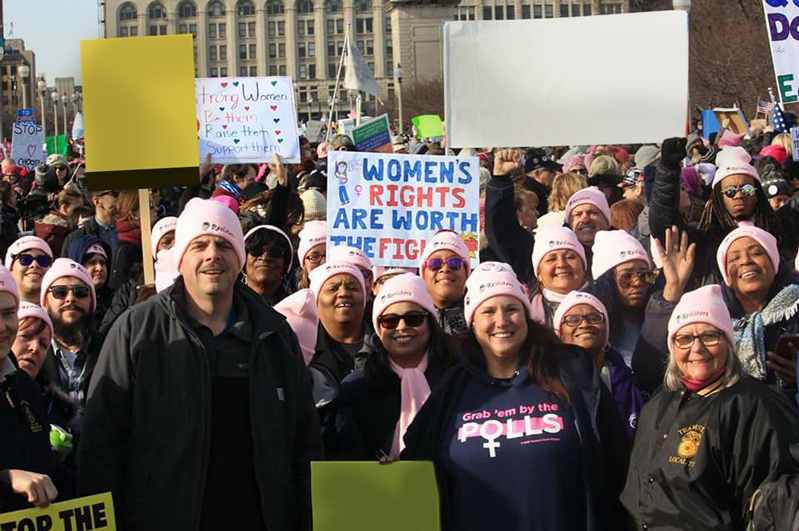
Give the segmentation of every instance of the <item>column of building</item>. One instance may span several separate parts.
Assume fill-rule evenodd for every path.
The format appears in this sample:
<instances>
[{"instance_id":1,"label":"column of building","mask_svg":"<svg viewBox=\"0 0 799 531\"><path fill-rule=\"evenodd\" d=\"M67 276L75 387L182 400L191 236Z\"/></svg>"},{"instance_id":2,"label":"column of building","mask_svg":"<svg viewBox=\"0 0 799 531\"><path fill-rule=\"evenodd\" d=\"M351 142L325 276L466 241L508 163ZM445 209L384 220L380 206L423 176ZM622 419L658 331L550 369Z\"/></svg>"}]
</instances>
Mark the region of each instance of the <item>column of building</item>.
<instances>
[{"instance_id":1,"label":"column of building","mask_svg":"<svg viewBox=\"0 0 799 531\"><path fill-rule=\"evenodd\" d=\"M227 42L228 76L237 76L239 73L239 45L238 41L237 12L235 6L231 9L226 9Z\"/></svg>"},{"instance_id":2,"label":"column of building","mask_svg":"<svg viewBox=\"0 0 799 531\"><path fill-rule=\"evenodd\" d=\"M268 75L268 68L267 33L267 14L265 6L262 2L258 2L256 8L256 37L257 69L259 77Z\"/></svg>"},{"instance_id":3,"label":"column of building","mask_svg":"<svg viewBox=\"0 0 799 531\"><path fill-rule=\"evenodd\" d=\"M285 11L285 38L287 75L296 80L298 76L297 61L297 27L296 5L294 0L286 0Z\"/></svg>"},{"instance_id":4,"label":"column of building","mask_svg":"<svg viewBox=\"0 0 799 531\"><path fill-rule=\"evenodd\" d=\"M383 10L383 0L374 0L373 5L374 58L375 67L374 72L375 77L380 80L386 77L386 45L385 18ZM381 92L381 100L385 96Z\"/></svg>"},{"instance_id":5,"label":"column of building","mask_svg":"<svg viewBox=\"0 0 799 531\"><path fill-rule=\"evenodd\" d=\"M314 6L315 24L316 69L316 76L318 89L317 94L319 103L328 101L326 85L326 80L328 79L327 66L328 60L326 16L326 8L324 0L315 0Z\"/></svg>"},{"instance_id":6,"label":"column of building","mask_svg":"<svg viewBox=\"0 0 799 531\"><path fill-rule=\"evenodd\" d=\"M209 44L208 35L208 13L204 4L198 10L198 23L197 34L198 56L198 74L200 78L208 77L208 48Z\"/></svg>"}]
</instances>

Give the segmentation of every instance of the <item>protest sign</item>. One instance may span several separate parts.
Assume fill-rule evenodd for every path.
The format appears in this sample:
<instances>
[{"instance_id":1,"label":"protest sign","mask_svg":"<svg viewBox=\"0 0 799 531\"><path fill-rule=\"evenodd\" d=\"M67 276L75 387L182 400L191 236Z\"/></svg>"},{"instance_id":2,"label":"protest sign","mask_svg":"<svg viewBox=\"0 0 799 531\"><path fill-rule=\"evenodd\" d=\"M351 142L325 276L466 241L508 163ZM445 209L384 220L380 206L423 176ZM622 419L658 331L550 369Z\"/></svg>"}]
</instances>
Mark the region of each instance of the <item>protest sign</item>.
<instances>
[{"instance_id":1,"label":"protest sign","mask_svg":"<svg viewBox=\"0 0 799 531\"><path fill-rule=\"evenodd\" d=\"M34 122L16 122L13 126L11 157L14 161L16 165L26 168L29 172L34 170L36 166L45 161L45 155L43 151L43 146L45 142L45 137L43 126L39 125Z\"/></svg>"},{"instance_id":2,"label":"protest sign","mask_svg":"<svg viewBox=\"0 0 799 531\"><path fill-rule=\"evenodd\" d=\"M454 230L466 242L474 266L478 265L479 203L479 163L477 157L416 156L334 151L329 153L328 170L329 185L327 201L328 247L344 244L359 248L370 257L373 265L386 266L417 267L419 257L429 239L439 230L447 229Z\"/></svg>"},{"instance_id":3,"label":"protest sign","mask_svg":"<svg viewBox=\"0 0 799 531\"><path fill-rule=\"evenodd\" d=\"M799 22L799 4L785 0L763 0L762 4L764 9L768 36L780 100L783 104L799 102L799 80L796 76L797 68L799 61L799 32L796 27Z\"/></svg>"},{"instance_id":4,"label":"protest sign","mask_svg":"<svg viewBox=\"0 0 799 531\"><path fill-rule=\"evenodd\" d=\"M413 530L436 531L440 530L439 499L433 464L428 461L399 461L386 466L376 462L311 462L313 527L314 531L404 531Z\"/></svg>"},{"instance_id":5,"label":"protest sign","mask_svg":"<svg viewBox=\"0 0 799 531\"><path fill-rule=\"evenodd\" d=\"M105 493L52 504L45 508L36 508L0 514L0 529L12 531L70 531L83 530L112 531L116 530L115 514L111 493Z\"/></svg>"},{"instance_id":6,"label":"protest sign","mask_svg":"<svg viewBox=\"0 0 799 531\"><path fill-rule=\"evenodd\" d=\"M712 109L706 109L701 111L702 123L703 124L702 133L703 138L709 139L711 134L718 133L720 126L715 114Z\"/></svg>"},{"instance_id":7,"label":"protest sign","mask_svg":"<svg viewBox=\"0 0 799 531\"><path fill-rule=\"evenodd\" d=\"M247 77L241 78L204 78L196 80L196 116L198 124L199 148L199 160L203 161L210 152L213 161L221 163L251 163L271 161L274 153L278 153L284 163L300 163L300 153L293 84L290 77Z\"/></svg>"},{"instance_id":8,"label":"protest sign","mask_svg":"<svg viewBox=\"0 0 799 531\"><path fill-rule=\"evenodd\" d=\"M417 138L423 139L434 138L441 138L444 136L443 131L443 125L440 116L436 115L420 115L412 119L412 122L416 130Z\"/></svg>"},{"instance_id":9,"label":"protest sign","mask_svg":"<svg viewBox=\"0 0 799 531\"><path fill-rule=\"evenodd\" d=\"M322 122L317 120L308 120L306 127L306 137L311 143L320 141L320 136L322 129Z\"/></svg>"},{"instance_id":10,"label":"protest sign","mask_svg":"<svg viewBox=\"0 0 799 531\"><path fill-rule=\"evenodd\" d=\"M713 111L716 116L718 123L735 134L740 134L749 135L749 126L743 113L740 108L734 107L732 108L714 108Z\"/></svg>"},{"instance_id":11,"label":"protest sign","mask_svg":"<svg viewBox=\"0 0 799 531\"><path fill-rule=\"evenodd\" d=\"M89 190L119 189L195 184L199 182L199 163L195 98L193 36L177 35L81 41L81 47L87 180Z\"/></svg>"},{"instance_id":12,"label":"protest sign","mask_svg":"<svg viewBox=\"0 0 799 531\"><path fill-rule=\"evenodd\" d=\"M352 133L352 137L356 151L367 152L372 152L393 153L388 117L389 116L385 114L381 116L373 119L366 123L354 128Z\"/></svg>"},{"instance_id":13,"label":"protest sign","mask_svg":"<svg viewBox=\"0 0 799 531\"><path fill-rule=\"evenodd\" d=\"M790 129L791 138L792 140L792 157L795 162L799 162L799 127L795 127Z\"/></svg>"},{"instance_id":14,"label":"protest sign","mask_svg":"<svg viewBox=\"0 0 799 531\"><path fill-rule=\"evenodd\" d=\"M346 119L338 120L337 125L337 133L345 135L352 139L353 131L355 125L355 118L348 118Z\"/></svg>"},{"instance_id":15,"label":"protest sign","mask_svg":"<svg viewBox=\"0 0 799 531\"><path fill-rule=\"evenodd\" d=\"M684 136L688 110L688 25L686 13L673 10L607 16L499 21L445 22L443 27L446 127L450 147L591 145L661 142L665 137ZM623 76L609 76L604 61L585 61L589 57L624 57L627 64L635 64L637 79L647 79L646 83L632 83ZM519 68L519 65L535 65L535 68Z\"/></svg>"},{"instance_id":16,"label":"protest sign","mask_svg":"<svg viewBox=\"0 0 799 531\"><path fill-rule=\"evenodd\" d=\"M83 117L82 113L78 112L75 116L71 133L73 139L83 138L84 134L84 124Z\"/></svg>"},{"instance_id":17,"label":"protest sign","mask_svg":"<svg viewBox=\"0 0 799 531\"><path fill-rule=\"evenodd\" d=\"M63 155L67 155L68 151L68 144L66 135L58 135L56 138L56 150L58 154Z\"/></svg>"}]
</instances>

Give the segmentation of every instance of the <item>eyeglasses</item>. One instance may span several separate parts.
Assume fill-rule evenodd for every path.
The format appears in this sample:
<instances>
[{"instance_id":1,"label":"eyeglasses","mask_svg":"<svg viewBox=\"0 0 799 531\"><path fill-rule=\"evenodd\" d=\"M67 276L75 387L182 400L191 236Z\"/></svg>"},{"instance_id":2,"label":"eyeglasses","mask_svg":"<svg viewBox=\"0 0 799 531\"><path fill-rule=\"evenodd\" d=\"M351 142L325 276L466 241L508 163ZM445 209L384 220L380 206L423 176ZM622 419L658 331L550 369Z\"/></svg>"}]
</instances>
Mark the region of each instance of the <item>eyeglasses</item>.
<instances>
[{"instance_id":1,"label":"eyeglasses","mask_svg":"<svg viewBox=\"0 0 799 531\"><path fill-rule=\"evenodd\" d=\"M54 170L57 171L66 171L69 169L65 166L54 166Z\"/></svg>"},{"instance_id":2,"label":"eyeglasses","mask_svg":"<svg viewBox=\"0 0 799 531\"><path fill-rule=\"evenodd\" d=\"M634 279L638 279L643 284L649 286L653 285L656 281L657 275L655 272L649 271L641 271L637 272L629 271L625 271L624 273L618 274L616 276L617 283L624 288L628 288L633 284Z\"/></svg>"},{"instance_id":3,"label":"eyeglasses","mask_svg":"<svg viewBox=\"0 0 799 531\"><path fill-rule=\"evenodd\" d=\"M584 169L571 169L570 172L582 175L587 175L588 173L587 169L583 168Z\"/></svg>"},{"instance_id":4,"label":"eyeglasses","mask_svg":"<svg viewBox=\"0 0 799 531\"><path fill-rule=\"evenodd\" d=\"M65 299L70 291L79 299L84 299L90 296L90 290L88 287L81 285L60 285L52 287L48 290L52 294L55 299L61 300Z\"/></svg>"},{"instance_id":5,"label":"eyeglasses","mask_svg":"<svg viewBox=\"0 0 799 531\"><path fill-rule=\"evenodd\" d=\"M604 322L604 316L600 313L591 313L584 315L575 314L564 316L562 323L572 328L576 328L585 321L586 323L595 325Z\"/></svg>"},{"instance_id":6,"label":"eyeglasses","mask_svg":"<svg viewBox=\"0 0 799 531\"><path fill-rule=\"evenodd\" d=\"M750 197L756 194L756 187L751 184L746 184L741 186L735 186L731 185L724 187L721 191L725 196L729 198L733 198L737 195L739 190L743 195L745 197Z\"/></svg>"},{"instance_id":7,"label":"eyeglasses","mask_svg":"<svg viewBox=\"0 0 799 531\"><path fill-rule=\"evenodd\" d=\"M460 257L450 257L445 259L439 258L428 258L425 262L426 267L433 271L437 271L441 269L445 263L450 270L459 270L464 267L465 260Z\"/></svg>"},{"instance_id":8,"label":"eyeglasses","mask_svg":"<svg viewBox=\"0 0 799 531\"><path fill-rule=\"evenodd\" d=\"M248 249L247 252L250 255L255 258L261 257L265 255L267 259L274 259L276 260L285 257L285 251L279 247L273 245L273 246Z\"/></svg>"},{"instance_id":9,"label":"eyeglasses","mask_svg":"<svg viewBox=\"0 0 799 531\"><path fill-rule=\"evenodd\" d=\"M22 253L12 257L17 260L23 267L27 267L31 265L34 261L42 268L49 268L52 264L52 260L49 256L45 255L34 256L26 253Z\"/></svg>"},{"instance_id":10,"label":"eyeglasses","mask_svg":"<svg viewBox=\"0 0 799 531\"><path fill-rule=\"evenodd\" d=\"M421 326L423 324L428 313L424 311L412 311L402 315L392 314L383 314L378 318L378 322L381 327L388 330L392 330L397 328L400 321L404 321L407 326L414 328Z\"/></svg>"},{"instance_id":11,"label":"eyeglasses","mask_svg":"<svg viewBox=\"0 0 799 531\"><path fill-rule=\"evenodd\" d=\"M322 260L326 258L326 255L322 253L315 252L307 255L306 254L306 258L310 263L315 264L319 264Z\"/></svg>"},{"instance_id":12,"label":"eyeglasses","mask_svg":"<svg viewBox=\"0 0 799 531\"><path fill-rule=\"evenodd\" d=\"M696 339L699 339L703 346L708 347L712 347L718 345L722 340L723 334L720 332L706 332L699 335L687 334L678 335L673 338L673 344L678 348L684 350L690 349L693 345Z\"/></svg>"}]
</instances>

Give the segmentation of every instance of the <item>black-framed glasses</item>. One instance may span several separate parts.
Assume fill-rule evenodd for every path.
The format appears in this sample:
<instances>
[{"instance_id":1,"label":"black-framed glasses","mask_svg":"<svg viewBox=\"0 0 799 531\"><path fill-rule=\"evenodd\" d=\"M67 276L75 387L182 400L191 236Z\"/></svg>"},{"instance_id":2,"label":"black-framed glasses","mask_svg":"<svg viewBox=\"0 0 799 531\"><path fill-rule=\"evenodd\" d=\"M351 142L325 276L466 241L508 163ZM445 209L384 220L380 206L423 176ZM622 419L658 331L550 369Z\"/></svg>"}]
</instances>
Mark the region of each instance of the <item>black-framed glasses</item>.
<instances>
[{"instance_id":1,"label":"black-framed glasses","mask_svg":"<svg viewBox=\"0 0 799 531\"><path fill-rule=\"evenodd\" d=\"M751 184L744 184L746 185L738 186L730 185L723 187L721 191L726 197L730 198L734 198L738 193L739 190L744 197L750 197L756 194L756 187Z\"/></svg>"},{"instance_id":2,"label":"black-framed glasses","mask_svg":"<svg viewBox=\"0 0 799 531\"><path fill-rule=\"evenodd\" d=\"M60 285L51 287L48 291L52 294L55 299L61 300L65 299L70 291L79 299L84 299L90 296L90 288L83 285Z\"/></svg>"},{"instance_id":3,"label":"black-framed glasses","mask_svg":"<svg viewBox=\"0 0 799 531\"><path fill-rule=\"evenodd\" d=\"M572 169L571 168L570 173L574 173L582 175L587 175L588 173L587 169L583 168L581 169Z\"/></svg>"},{"instance_id":4,"label":"black-framed glasses","mask_svg":"<svg viewBox=\"0 0 799 531\"><path fill-rule=\"evenodd\" d=\"M441 269L445 263L450 270L458 270L464 267L465 261L462 257L449 257L445 259L439 258L428 258L425 262L425 267L433 271L437 271Z\"/></svg>"},{"instance_id":5,"label":"black-framed glasses","mask_svg":"<svg viewBox=\"0 0 799 531\"><path fill-rule=\"evenodd\" d=\"M401 315L395 314L383 314L378 319L378 324L383 328L389 330L396 329L401 321L404 321L407 326L414 328L421 326L424 322L428 314L426 311L412 311Z\"/></svg>"},{"instance_id":6,"label":"black-framed glasses","mask_svg":"<svg viewBox=\"0 0 799 531\"><path fill-rule=\"evenodd\" d=\"M604 322L604 317L600 312L595 312L584 315L576 314L564 316L562 323L572 328L580 326L584 320L587 324L596 325L600 324Z\"/></svg>"},{"instance_id":7,"label":"black-framed glasses","mask_svg":"<svg viewBox=\"0 0 799 531\"><path fill-rule=\"evenodd\" d=\"M718 345L722 341L723 333L717 331L715 332L706 332L698 335L688 334L682 334L674 336L673 343L676 347L683 350L689 350L697 339L706 347L712 347Z\"/></svg>"},{"instance_id":8,"label":"black-framed glasses","mask_svg":"<svg viewBox=\"0 0 799 531\"><path fill-rule=\"evenodd\" d=\"M33 256L33 255L25 253L21 253L13 257L24 267L29 267L34 261L42 268L49 268L52 264L52 258L46 255Z\"/></svg>"},{"instance_id":9,"label":"black-framed glasses","mask_svg":"<svg viewBox=\"0 0 799 531\"><path fill-rule=\"evenodd\" d=\"M286 251L278 246L274 245L270 246L264 246L256 248L247 249L248 254L255 258L261 257L265 255L267 259L272 259L276 260L281 258L285 258L286 254Z\"/></svg>"},{"instance_id":10,"label":"black-framed glasses","mask_svg":"<svg viewBox=\"0 0 799 531\"><path fill-rule=\"evenodd\" d=\"M643 285L650 286L655 283L657 276L656 272L648 271L640 271L636 272L630 271L626 271L616 275L616 279L619 285L624 288L629 288L637 278Z\"/></svg>"},{"instance_id":11,"label":"black-framed glasses","mask_svg":"<svg viewBox=\"0 0 799 531\"><path fill-rule=\"evenodd\" d=\"M310 263L314 264L318 264L319 263L327 257L324 253L314 252L307 255L306 254L306 258Z\"/></svg>"}]
</instances>

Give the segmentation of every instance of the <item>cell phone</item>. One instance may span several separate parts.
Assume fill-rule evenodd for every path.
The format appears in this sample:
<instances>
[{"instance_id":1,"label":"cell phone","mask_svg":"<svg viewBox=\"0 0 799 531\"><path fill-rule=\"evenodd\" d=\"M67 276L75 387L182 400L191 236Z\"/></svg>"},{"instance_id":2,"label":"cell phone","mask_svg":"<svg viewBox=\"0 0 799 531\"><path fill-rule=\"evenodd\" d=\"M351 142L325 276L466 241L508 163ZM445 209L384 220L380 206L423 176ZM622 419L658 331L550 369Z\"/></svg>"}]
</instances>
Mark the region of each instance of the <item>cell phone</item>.
<instances>
[{"instance_id":1,"label":"cell phone","mask_svg":"<svg viewBox=\"0 0 799 531\"><path fill-rule=\"evenodd\" d=\"M795 348L799 349L799 333L785 333L778 338L775 349L775 353L786 359L793 359L795 355L793 351L789 347L790 344Z\"/></svg>"}]
</instances>

